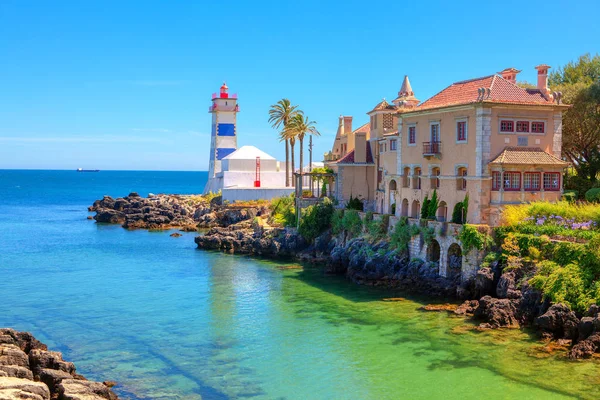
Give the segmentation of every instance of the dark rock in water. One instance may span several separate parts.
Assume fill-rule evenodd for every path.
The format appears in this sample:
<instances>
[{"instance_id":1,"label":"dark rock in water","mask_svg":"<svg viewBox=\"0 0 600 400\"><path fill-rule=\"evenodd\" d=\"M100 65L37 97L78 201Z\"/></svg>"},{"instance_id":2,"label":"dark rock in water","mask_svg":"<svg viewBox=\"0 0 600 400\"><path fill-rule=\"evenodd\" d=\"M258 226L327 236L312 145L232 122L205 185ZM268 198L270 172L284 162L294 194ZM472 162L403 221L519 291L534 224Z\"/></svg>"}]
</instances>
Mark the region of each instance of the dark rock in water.
<instances>
[{"instance_id":1,"label":"dark rock in water","mask_svg":"<svg viewBox=\"0 0 600 400\"><path fill-rule=\"evenodd\" d=\"M62 400L84 400L103 399L114 400L118 398L108 386L97 382L88 381L82 376L76 373L74 364L63 360L61 353L46 350L47 346L37 340L29 332L19 332L12 329L0 329L0 399Z\"/></svg>"},{"instance_id":2,"label":"dark rock in water","mask_svg":"<svg viewBox=\"0 0 600 400\"><path fill-rule=\"evenodd\" d=\"M171 234L170 233L170 237L177 237L175 238L180 237L183 235L181 234L176 232Z\"/></svg>"},{"instance_id":3,"label":"dark rock in water","mask_svg":"<svg viewBox=\"0 0 600 400\"><path fill-rule=\"evenodd\" d=\"M575 313L567 306L563 304L554 304L542 315L535 319L535 325L540 329L551 334L556 338L563 338L577 340L578 336L578 329L579 321Z\"/></svg>"},{"instance_id":4,"label":"dark rock in water","mask_svg":"<svg viewBox=\"0 0 600 400\"><path fill-rule=\"evenodd\" d=\"M518 302L517 300L492 298L491 296L485 296L479 300L479 305L475 311L474 316L476 318L484 320L491 328L508 327L520 327L516 316L517 312Z\"/></svg>"},{"instance_id":5,"label":"dark rock in water","mask_svg":"<svg viewBox=\"0 0 600 400\"><path fill-rule=\"evenodd\" d=\"M458 306L454 312L455 314L460 315L473 315L478 307L479 307L479 302L476 300L468 300Z\"/></svg>"},{"instance_id":6,"label":"dark rock in water","mask_svg":"<svg viewBox=\"0 0 600 400\"><path fill-rule=\"evenodd\" d=\"M475 297L479 298L488 295L494 294L494 274L490 268L482 268L478 270L474 279L475 287L476 292Z\"/></svg>"},{"instance_id":7,"label":"dark rock in water","mask_svg":"<svg viewBox=\"0 0 600 400\"><path fill-rule=\"evenodd\" d=\"M600 349L600 333L597 333L574 345L569 354L569 358L574 359L581 359L593 357L591 356Z\"/></svg>"},{"instance_id":8,"label":"dark rock in water","mask_svg":"<svg viewBox=\"0 0 600 400\"><path fill-rule=\"evenodd\" d=\"M98 222L103 223L122 224L125 220L125 216L122 212L110 209L103 209L97 212L96 216L93 218Z\"/></svg>"}]
</instances>

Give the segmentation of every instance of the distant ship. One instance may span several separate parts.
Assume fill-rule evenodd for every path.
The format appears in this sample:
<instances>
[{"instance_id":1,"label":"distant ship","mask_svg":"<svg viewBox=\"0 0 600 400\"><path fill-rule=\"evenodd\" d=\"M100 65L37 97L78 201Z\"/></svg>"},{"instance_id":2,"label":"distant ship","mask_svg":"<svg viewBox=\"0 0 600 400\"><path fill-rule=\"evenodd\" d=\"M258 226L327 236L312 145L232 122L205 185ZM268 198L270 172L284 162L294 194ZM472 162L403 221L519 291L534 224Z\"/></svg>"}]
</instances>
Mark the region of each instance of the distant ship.
<instances>
[{"instance_id":1,"label":"distant ship","mask_svg":"<svg viewBox=\"0 0 600 400\"><path fill-rule=\"evenodd\" d=\"M85 169L79 168L78 167L77 172L98 172L101 170L97 169Z\"/></svg>"}]
</instances>

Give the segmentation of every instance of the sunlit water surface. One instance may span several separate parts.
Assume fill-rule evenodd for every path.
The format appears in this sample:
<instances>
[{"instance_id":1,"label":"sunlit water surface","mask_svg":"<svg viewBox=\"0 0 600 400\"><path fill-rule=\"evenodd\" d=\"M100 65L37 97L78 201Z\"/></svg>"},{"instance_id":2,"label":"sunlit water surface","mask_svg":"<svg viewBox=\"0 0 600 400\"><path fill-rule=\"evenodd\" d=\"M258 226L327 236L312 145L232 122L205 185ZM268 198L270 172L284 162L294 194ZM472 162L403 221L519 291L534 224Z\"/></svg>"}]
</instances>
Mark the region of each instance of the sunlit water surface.
<instances>
[{"instance_id":1,"label":"sunlit water surface","mask_svg":"<svg viewBox=\"0 0 600 400\"><path fill-rule=\"evenodd\" d=\"M94 380L117 380L116 390L122 398L147 399L512 399L600 398L600 365L596 362L569 362L561 355L549 355L539 349L543 346L525 332L514 330L477 333L466 320L443 313L428 313L417 310L422 305L436 300L410 297L405 301L385 302L381 299L405 295L353 285L342 278L325 276L316 268L281 270L282 263L196 250L191 233L175 239L166 232L127 231L117 226L100 225L86 219L86 207L104 194L124 195L131 191L192 193L201 191L207 173L105 172L85 174L68 171L0 171L0 325L29 331L76 363L79 372Z\"/></svg>"}]
</instances>

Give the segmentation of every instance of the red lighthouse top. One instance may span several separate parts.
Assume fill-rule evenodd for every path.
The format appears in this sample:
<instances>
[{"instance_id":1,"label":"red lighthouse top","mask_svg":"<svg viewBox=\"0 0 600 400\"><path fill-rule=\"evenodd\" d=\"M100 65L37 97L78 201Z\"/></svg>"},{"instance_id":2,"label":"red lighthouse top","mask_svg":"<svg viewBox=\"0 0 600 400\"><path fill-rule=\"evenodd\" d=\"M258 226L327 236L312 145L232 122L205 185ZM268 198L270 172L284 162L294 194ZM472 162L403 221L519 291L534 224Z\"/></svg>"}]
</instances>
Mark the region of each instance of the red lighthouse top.
<instances>
[{"instance_id":1,"label":"red lighthouse top","mask_svg":"<svg viewBox=\"0 0 600 400\"><path fill-rule=\"evenodd\" d=\"M220 89L220 98L227 98L229 97L228 92L228 88L225 82L224 82Z\"/></svg>"}]
</instances>

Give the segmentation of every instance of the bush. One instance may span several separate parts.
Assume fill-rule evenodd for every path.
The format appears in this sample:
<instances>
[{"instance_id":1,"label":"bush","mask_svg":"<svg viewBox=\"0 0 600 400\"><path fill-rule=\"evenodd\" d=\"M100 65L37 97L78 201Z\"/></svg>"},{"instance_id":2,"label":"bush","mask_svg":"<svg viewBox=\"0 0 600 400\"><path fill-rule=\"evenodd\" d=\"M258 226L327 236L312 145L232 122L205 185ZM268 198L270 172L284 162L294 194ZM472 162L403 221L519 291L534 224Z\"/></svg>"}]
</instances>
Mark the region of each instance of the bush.
<instances>
[{"instance_id":1,"label":"bush","mask_svg":"<svg viewBox=\"0 0 600 400\"><path fill-rule=\"evenodd\" d=\"M300 220L298 232L309 242L312 242L317 237L331 226L331 219L334 213L333 203L327 197L324 201L316 205L307 207L303 212L302 218Z\"/></svg>"},{"instance_id":2,"label":"bush","mask_svg":"<svg viewBox=\"0 0 600 400\"><path fill-rule=\"evenodd\" d=\"M294 194L290 194L292 195L274 199L271 203L269 207L271 211L272 217L272 221L278 224L285 226L296 226L297 221L296 219Z\"/></svg>"},{"instance_id":3,"label":"bush","mask_svg":"<svg viewBox=\"0 0 600 400\"><path fill-rule=\"evenodd\" d=\"M429 201L427 194L423 200L423 202L421 208L421 213L420 217L424 220L428 218L429 210Z\"/></svg>"},{"instance_id":4,"label":"bush","mask_svg":"<svg viewBox=\"0 0 600 400\"><path fill-rule=\"evenodd\" d=\"M437 194L437 189L434 189L434 191L432 197L429 201L427 207L427 219L435 220L436 218L436 214L439 207L439 200Z\"/></svg>"},{"instance_id":5,"label":"bush","mask_svg":"<svg viewBox=\"0 0 600 400\"><path fill-rule=\"evenodd\" d=\"M397 250L403 253L408 253L408 246L412 237L418 235L420 232L420 228L415 225L409 225L407 217L402 217L397 223L394 228L394 230L390 236L390 241L389 248Z\"/></svg>"},{"instance_id":6,"label":"bush","mask_svg":"<svg viewBox=\"0 0 600 400\"><path fill-rule=\"evenodd\" d=\"M342 232L343 231L351 237L356 237L360 235L363 227L363 223L360 216L356 210L345 210L343 213L343 217L341 221Z\"/></svg>"},{"instance_id":7,"label":"bush","mask_svg":"<svg viewBox=\"0 0 600 400\"><path fill-rule=\"evenodd\" d=\"M575 190L568 190L564 192L562 196L562 200L566 201L570 203L574 203L578 198L578 192Z\"/></svg>"},{"instance_id":8,"label":"bush","mask_svg":"<svg viewBox=\"0 0 600 400\"><path fill-rule=\"evenodd\" d=\"M464 224L457 238L462 242L464 254L468 253L471 249L475 248L479 250L482 250L492 245L492 240L490 236L485 232L480 232L476 226L472 225Z\"/></svg>"},{"instance_id":9,"label":"bush","mask_svg":"<svg viewBox=\"0 0 600 400\"><path fill-rule=\"evenodd\" d=\"M453 223L462 224L466 223L466 219L468 210L468 202L469 198L467 193L463 201L456 204L453 210L451 222Z\"/></svg>"},{"instance_id":10,"label":"bush","mask_svg":"<svg viewBox=\"0 0 600 400\"><path fill-rule=\"evenodd\" d=\"M391 214L394 215L396 214L396 203L393 203L391 206Z\"/></svg>"},{"instance_id":11,"label":"bush","mask_svg":"<svg viewBox=\"0 0 600 400\"><path fill-rule=\"evenodd\" d=\"M372 212L369 219L369 213L367 213L367 217L365 219L365 224L367 235L371 240L376 241L380 240L386 237L388 230L389 216L383 216L378 220L373 219Z\"/></svg>"},{"instance_id":12,"label":"bush","mask_svg":"<svg viewBox=\"0 0 600 400\"><path fill-rule=\"evenodd\" d=\"M346 205L346 209L361 211L363 211L364 207L364 205L363 201L358 198L353 198L351 194L349 201Z\"/></svg>"},{"instance_id":13,"label":"bush","mask_svg":"<svg viewBox=\"0 0 600 400\"><path fill-rule=\"evenodd\" d=\"M600 202L600 188L591 188L585 192L585 199L589 202L596 203Z\"/></svg>"}]
</instances>

